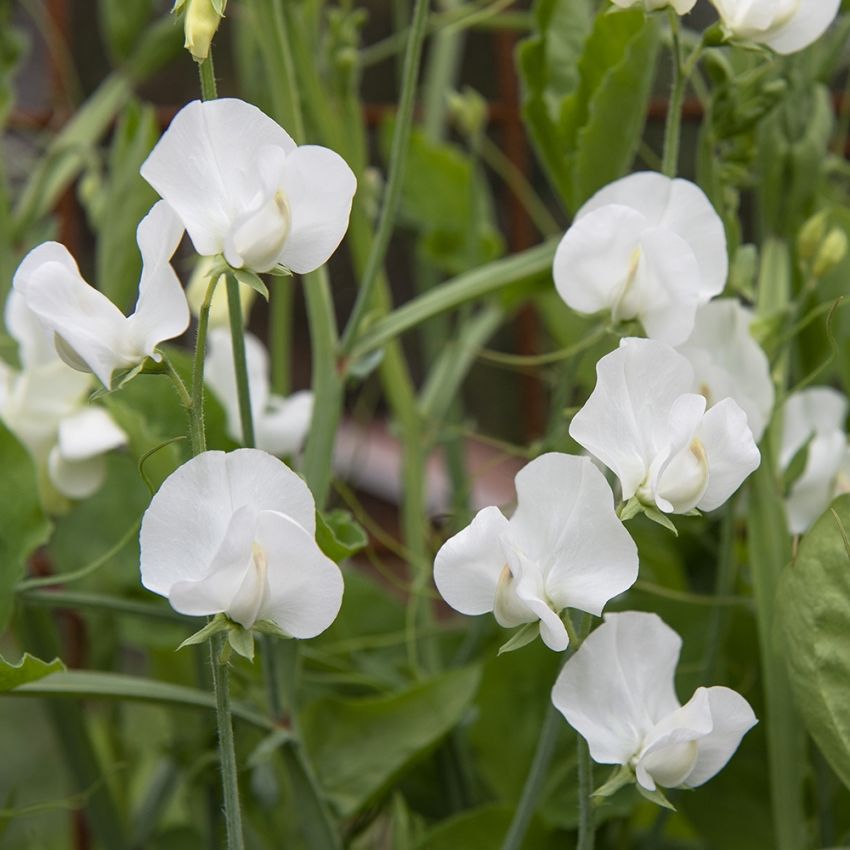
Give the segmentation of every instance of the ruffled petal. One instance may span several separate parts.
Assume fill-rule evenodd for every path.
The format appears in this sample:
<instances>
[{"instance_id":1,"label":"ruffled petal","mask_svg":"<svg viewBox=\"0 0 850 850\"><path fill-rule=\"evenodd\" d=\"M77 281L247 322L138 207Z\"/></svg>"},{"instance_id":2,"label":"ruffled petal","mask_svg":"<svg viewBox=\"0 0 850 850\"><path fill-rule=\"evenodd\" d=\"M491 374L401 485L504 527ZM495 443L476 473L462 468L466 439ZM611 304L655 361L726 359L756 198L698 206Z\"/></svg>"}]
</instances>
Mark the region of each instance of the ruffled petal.
<instances>
[{"instance_id":1,"label":"ruffled petal","mask_svg":"<svg viewBox=\"0 0 850 850\"><path fill-rule=\"evenodd\" d=\"M306 145L299 147L287 157L283 179L283 190L291 212L291 229L278 260L284 265L300 275L312 271L324 264L335 251L347 230L353 197L356 190L356 179L351 169L339 155L329 149L317 146Z\"/></svg>"},{"instance_id":2,"label":"ruffled petal","mask_svg":"<svg viewBox=\"0 0 850 850\"><path fill-rule=\"evenodd\" d=\"M508 521L498 508L492 506L482 509L467 527L446 541L436 555L434 566L434 581L443 599L455 610L468 615L477 615L493 611L500 577L506 565L506 558L500 542L500 535L508 527Z\"/></svg>"},{"instance_id":3,"label":"ruffled petal","mask_svg":"<svg viewBox=\"0 0 850 850\"><path fill-rule=\"evenodd\" d=\"M255 106L237 99L220 98L206 102L194 101L180 110L141 168L141 175L175 210L186 228L197 252L202 255L214 255L223 252L226 235L239 213L251 206L256 187L245 181L245 175L255 173L260 150L269 146L280 147L288 154L296 148L292 139L280 126Z\"/></svg>"},{"instance_id":4,"label":"ruffled petal","mask_svg":"<svg viewBox=\"0 0 850 850\"><path fill-rule=\"evenodd\" d=\"M633 612L606 615L605 622L591 633L576 653L565 665L552 690L553 703L566 719L587 741L594 760L600 763L628 765L642 748L645 737L659 721L680 708L674 689L674 676L682 639L654 614Z\"/></svg>"},{"instance_id":5,"label":"ruffled petal","mask_svg":"<svg viewBox=\"0 0 850 850\"><path fill-rule=\"evenodd\" d=\"M740 486L747 477L759 466L761 457L748 425L746 414L732 399L725 399L708 410L697 434L707 456L709 472L708 486L696 506L701 510L711 511L723 504Z\"/></svg>"},{"instance_id":6,"label":"ruffled petal","mask_svg":"<svg viewBox=\"0 0 850 850\"><path fill-rule=\"evenodd\" d=\"M318 635L332 624L340 610L344 589L342 573L335 563L322 553L312 535L289 517L272 511L264 511L258 517L256 540L267 559L268 595L258 613L258 619L270 619L286 633L296 638L306 639Z\"/></svg>"}]
</instances>

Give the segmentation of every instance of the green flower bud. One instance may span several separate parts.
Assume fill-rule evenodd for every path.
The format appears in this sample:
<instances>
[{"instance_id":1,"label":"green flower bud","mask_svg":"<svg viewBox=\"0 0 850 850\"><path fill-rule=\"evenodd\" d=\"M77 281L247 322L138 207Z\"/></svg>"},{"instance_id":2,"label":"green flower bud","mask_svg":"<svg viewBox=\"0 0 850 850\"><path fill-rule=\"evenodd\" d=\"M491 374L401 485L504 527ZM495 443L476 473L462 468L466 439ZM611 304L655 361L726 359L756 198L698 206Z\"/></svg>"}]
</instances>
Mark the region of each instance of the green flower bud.
<instances>
[{"instance_id":1,"label":"green flower bud","mask_svg":"<svg viewBox=\"0 0 850 850\"><path fill-rule=\"evenodd\" d=\"M196 61L203 62L208 56L212 40L224 15L226 0L176 0L172 12L178 12L185 8L184 26L185 38L185 47L192 55Z\"/></svg>"},{"instance_id":2,"label":"green flower bud","mask_svg":"<svg viewBox=\"0 0 850 850\"><path fill-rule=\"evenodd\" d=\"M471 88L466 87L463 92L453 92L449 94L448 101L450 114L458 129L466 136L471 138L477 136L485 128L488 118L488 109L486 101L478 92Z\"/></svg>"},{"instance_id":3,"label":"green flower bud","mask_svg":"<svg viewBox=\"0 0 850 850\"><path fill-rule=\"evenodd\" d=\"M821 278L838 266L847 254L848 240L846 233L838 228L833 228L823 242L817 254L813 267L813 275L817 278Z\"/></svg>"},{"instance_id":4,"label":"green flower bud","mask_svg":"<svg viewBox=\"0 0 850 850\"><path fill-rule=\"evenodd\" d=\"M798 233L798 252L801 259L810 260L816 256L826 236L828 220L828 212L824 210L809 218Z\"/></svg>"}]
</instances>

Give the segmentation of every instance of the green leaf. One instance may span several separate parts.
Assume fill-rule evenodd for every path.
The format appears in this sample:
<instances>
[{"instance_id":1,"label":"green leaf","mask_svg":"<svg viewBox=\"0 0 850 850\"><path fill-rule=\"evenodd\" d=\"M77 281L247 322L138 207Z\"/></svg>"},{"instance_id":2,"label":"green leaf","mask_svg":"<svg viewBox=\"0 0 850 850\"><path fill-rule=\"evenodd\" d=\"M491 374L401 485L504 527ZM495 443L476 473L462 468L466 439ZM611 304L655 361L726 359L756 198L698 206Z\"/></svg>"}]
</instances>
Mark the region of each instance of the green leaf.
<instances>
[{"instance_id":1,"label":"green leaf","mask_svg":"<svg viewBox=\"0 0 850 850\"><path fill-rule=\"evenodd\" d=\"M151 16L153 9L151 0L98 0L98 4L100 27L114 65L130 56L138 38Z\"/></svg>"},{"instance_id":2,"label":"green leaf","mask_svg":"<svg viewBox=\"0 0 850 850\"><path fill-rule=\"evenodd\" d=\"M662 807L675 812L676 808L669 801L661 789L657 787L653 792L636 783L635 786L642 797Z\"/></svg>"},{"instance_id":3,"label":"green leaf","mask_svg":"<svg viewBox=\"0 0 850 850\"><path fill-rule=\"evenodd\" d=\"M354 519L348 511L343 509L337 509L324 513L316 511L316 539L321 551L336 563L340 563L366 547L368 543L368 536L364 529Z\"/></svg>"},{"instance_id":4,"label":"green leaf","mask_svg":"<svg viewBox=\"0 0 850 850\"><path fill-rule=\"evenodd\" d=\"M0 656L0 693L10 690L26 683L35 681L56 672L65 670L65 666L61 660L57 658L50 662L46 662L29 654L25 653L21 660L16 664L12 664Z\"/></svg>"},{"instance_id":5,"label":"green leaf","mask_svg":"<svg viewBox=\"0 0 850 850\"><path fill-rule=\"evenodd\" d=\"M850 788L850 614L850 553L847 548L850 531L850 494L837 499L804 537L796 560L785 569L781 579L777 598L783 648L796 701L808 730L840 779Z\"/></svg>"},{"instance_id":6,"label":"green leaf","mask_svg":"<svg viewBox=\"0 0 850 850\"><path fill-rule=\"evenodd\" d=\"M436 745L461 719L474 696L479 683L479 669L466 668L442 674L414 685L403 691L384 696L348 699L331 697L318 700L309 706L302 715L304 739L319 779L330 800L342 815L347 817L359 811L388 787L397 776Z\"/></svg>"},{"instance_id":7,"label":"green leaf","mask_svg":"<svg viewBox=\"0 0 850 850\"><path fill-rule=\"evenodd\" d=\"M253 662L254 654L254 639L252 631L241 626L239 624L231 623L227 633L228 643L231 648L239 655L248 660Z\"/></svg>"},{"instance_id":8,"label":"green leaf","mask_svg":"<svg viewBox=\"0 0 850 850\"><path fill-rule=\"evenodd\" d=\"M499 648L498 655L502 655L519 649L527 645L536 639L539 634L539 621L532 623L527 623L516 631L510 639Z\"/></svg>"},{"instance_id":9,"label":"green leaf","mask_svg":"<svg viewBox=\"0 0 850 850\"><path fill-rule=\"evenodd\" d=\"M258 275L250 271L243 269L236 269L228 268L227 273L231 274L236 278L238 282L249 287L257 292L267 301L269 300L269 291L266 285Z\"/></svg>"},{"instance_id":10,"label":"green leaf","mask_svg":"<svg viewBox=\"0 0 850 850\"><path fill-rule=\"evenodd\" d=\"M0 509L0 620L0 632L6 627L13 604L13 588L25 574L27 557L49 538L51 526L43 511L39 493L36 467L29 453L10 431L0 424Z\"/></svg>"},{"instance_id":11,"label":"green leaf","mask_svg":"<svg viewBox=\"0 0 850 850\"><path fill-rule=\"evenodd\" d=\"M416 850L499 850L512 820L513 812L509 807L490 804L459 813L437 824L416 846ZM539 821L533 820L522 844L523 850L548 850L552 845Z\"/></svg>"},{"instance_id":12,"label":"green leaf","mask_svg":"<svg viewBox=\"0 0 850 850\"><path fill-rule=\"evenodd\" d=\"M220 613L207 623L200 629L184 640L177 648L178 651L190 646L202 644L217 633L230 629L230 623L228 619L225 615Z\"/></svg>"},{"instance_id":13,"label":"green leaf","mask_svg":"<svg viewBox=\"0 0 850 850\"><path fill-rule=\"evenodd\" d=\"M625 786L634 782L634 773L629 766L621 765L614 770L609 778L604 784L594 791L592 796L597 797L607 797L614 794Z\"/></svg>"}]
</instances>

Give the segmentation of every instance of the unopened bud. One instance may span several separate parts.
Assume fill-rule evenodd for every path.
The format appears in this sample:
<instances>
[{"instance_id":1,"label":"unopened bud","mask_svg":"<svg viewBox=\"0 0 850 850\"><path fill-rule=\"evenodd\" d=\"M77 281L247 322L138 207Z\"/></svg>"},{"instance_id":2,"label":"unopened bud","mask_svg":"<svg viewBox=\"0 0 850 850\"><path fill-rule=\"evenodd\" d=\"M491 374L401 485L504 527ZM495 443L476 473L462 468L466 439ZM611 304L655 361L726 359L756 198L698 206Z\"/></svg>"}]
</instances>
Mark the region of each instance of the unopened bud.
<instances>
[{"instance_id":1,"label":"unopened bud","mask_svg":"<svg viewBox=\"0 0 850 850\"><path fill-rule=\"evenodd\" d=\"M824 210L809 218L798 233L798 252L801 260L811 260L817 255L826 236L829 213Z\"/></svg>"},{"instance_id":2,"label":"unopened bud","mask_svg":"<svg viewBox=\"0 0 850 850\"><path fill-rule=\"evenodd\" d=\"M830 272L839 265L847 254L848 240L846 233L838 228L833 228L823 242L817 254L812 271L814 277L821 278Z\"/></svg>"},{"instance_id":3,"label":"unopened bud","mask_svg":"<svg viewBox=\"0 0 850 850\"><path fill-rule=\"evenodd\" d=\"M185 9L184 25L185 39L185 47L198 62L203 62L208 56L212 40L224 15L226 0L176 0L172 13Z\"/></svg>"},{"instance_id":4,"label":"unopened bud","mask_svg":"<svg viewBox=\"0 0 850 850\"><path fill-rule=\"evenodd\" d=\"M449 111L459 130L467 137L475 137L485 128L488 117L487 103L481 95L472 88L466 87L463 92L451 92L448 98Z\"/></svg>"},{"instance_id":5,"label":"unopened bud","mask_svg":"<svg viewBox=\"0 0 850 850\"><path fill-rule=\"evenodd\" d=\"M197 263L189 281L186 291L187 298L192 314L198 317L211 280L211 273L217 261L214 257L202 257ZM209 316L210 327L229 326L229 313L225 281L225 277L222 273L219 277L212 299ZM239 286L239 292L242 308L243 321L247 321L252 306L256 296L255 290L247 286Z\"/></svg>"}]
</instances>

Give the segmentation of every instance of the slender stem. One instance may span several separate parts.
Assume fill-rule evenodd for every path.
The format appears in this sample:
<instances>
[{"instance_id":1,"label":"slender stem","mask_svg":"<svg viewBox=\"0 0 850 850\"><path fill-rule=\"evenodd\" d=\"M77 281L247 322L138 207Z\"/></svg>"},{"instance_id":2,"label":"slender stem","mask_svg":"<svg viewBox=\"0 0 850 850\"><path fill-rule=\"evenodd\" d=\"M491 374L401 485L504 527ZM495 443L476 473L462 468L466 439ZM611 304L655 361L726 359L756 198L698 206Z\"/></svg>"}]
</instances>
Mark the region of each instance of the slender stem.
<instances>
[{"instance_id":1,"label":"slender stem","mask_svg":"<svg viewBox=\"0 0 850 850\"><path fill-rule=\"evenodd\" d=\"M581 735L577 733L578 785L579 809L578 840L576 850L594 850L595 826L594 808L592 804L593 780L592 776L593 772L592 763L587 742Z\"/></svg>"},{"instance_id":2,"label":"slender stem","mask_svg":"<svg viewBox=\"0 0 850 850\"><path fill-rule=\"evenodd\" d=\"M244 845L238 787L236 758L231 714L228 666L220 661L220 654L224 644L224 635L218 634L209 641L212 675L216 700L216 710L224 802L228 850L244 850Z\"/></svg>"},{"instance_id":3,"label":"slender stem","mask_svg":"<svg viewBox=\"0 0 850 850\"><path fill-rule=\"evenodd\" d=\"M274 392L282 396L287 396L291 388L291 371L292 363L291 344L293 319L294 282L289 278L277 278L271 292L270 307L270 343L271 365L271 384Z\"/></svg>"},{"instance_id":4,"label":"slender stem","mask_svg":"<svg viewBox=\"0 0 850 850\"><path fill-rule=\"evenodd\" d=\"M218 278L216 277L210 280L199 314L193 365L190 416L194 423L192 428L197 437L197 447L193 441L192 452L196 455L206 450L206 443L204 417L204 377L206 342L211 304Z\"/></svg>"},{"instance_id":5,"label":"slender stem","mask_svg":"<svg viewBox=\"0 0 850 850\"><path fill-rule=\"evenodd\" d=\"M558 711L550 701L548 705L530 770L516 811L508 832L501 846L501 850L520 850L545 780L557 741L562 721Z\"/></svg>"},{"instance_id":6,"label":"slender stem","mask_svg":"<svg viewBox=\"0 0 850 850\"><path fill-rule=\"evenodd\" d=\"M200 63L198 67L202 97L203 101L213 100L218 97L217 90L212 52L211 50L207 59Z\"/></svg>"},{"instance_id":7,"label":"slender stem","mask_svg":"<svg viewBox=\"0 0 850 850\"><path fill-rule=\"evenodd\" d=\"M226 276L226 283L233 357L243 441L245 447L255 447L254 425L251 404L245 344L245 338L239 289L239 283L235 276L228 272Z\"/></svg>"},{"instance_id":8,"label":"slender stem","mask_svg":"<svg viewBox=\"0 0 850 850\"><path fill-rule=\"evenodd\" d=\"M670 7L669 12L672 39L673 69L673 78L665 131L664 150L662 164L662 173L669 177L675 177L678 167L681 128L682 108L686 79L684 71L680 35L680 23L678 14Z\"/></svg>"},{"instance_id":9,"label":"slender stem","mask_svg":"<svg viewBox=\"0 0 850 850\"><path fill-rule=\"evenodd\" d=\"M368 258L355 304L342 338L341 347L344 354L350 351L365 315L370 306L393 230L400 199L413 116L416 86L422 48L427 29L429 0L416 0L405 58L400 99L392 145L386 190L377 229Z\"/></svg>"},{"instance_id":10,"label":"slender stem","mask_svg":"<svg viewBox=\"0 0 850 850\"><path fill-rule=\"evenodd\" d=\"M163 354L163 362L166 372L171 379L189 419L189 435L193 457L203 451L205 447L205 439L202 412L199 419L194 408L195 401L170 359Z\"/></svg>"}]
</instances>

